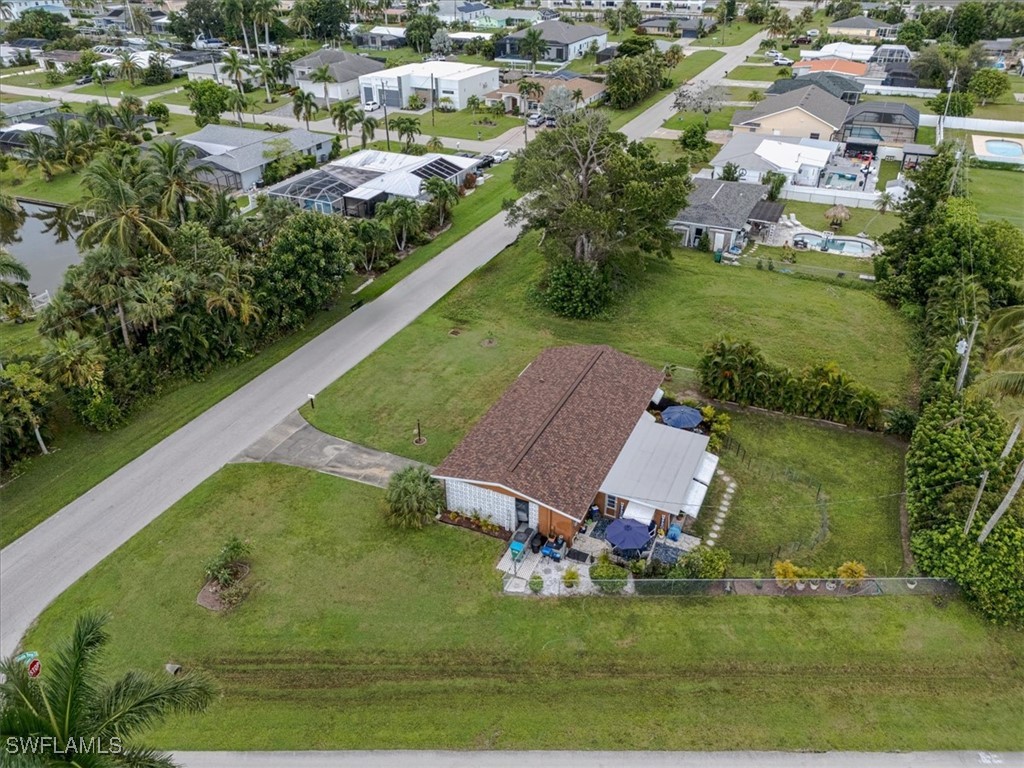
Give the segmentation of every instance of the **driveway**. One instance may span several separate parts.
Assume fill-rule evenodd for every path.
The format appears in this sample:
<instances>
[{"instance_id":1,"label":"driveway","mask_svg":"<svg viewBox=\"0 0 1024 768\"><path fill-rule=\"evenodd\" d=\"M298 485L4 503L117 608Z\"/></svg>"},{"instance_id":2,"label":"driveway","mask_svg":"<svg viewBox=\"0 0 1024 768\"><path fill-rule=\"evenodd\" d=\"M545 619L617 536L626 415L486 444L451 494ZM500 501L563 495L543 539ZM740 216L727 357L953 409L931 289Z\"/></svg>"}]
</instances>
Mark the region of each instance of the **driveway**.
<instances>
[{"instance_id":1,"label":"driveway","mask_svg":"<svg viewBox=\"0 0 1024 768\"><path fill-rule=\"evenodd\" d=\"M285 420L268 431L254 443L233 459L234 463L269 462L304 468L383 488L394 472L410 466L419 466L419 462L350 442L322 432L311 425L297 412L293 412Z\"/></svg>"}]
</instances>

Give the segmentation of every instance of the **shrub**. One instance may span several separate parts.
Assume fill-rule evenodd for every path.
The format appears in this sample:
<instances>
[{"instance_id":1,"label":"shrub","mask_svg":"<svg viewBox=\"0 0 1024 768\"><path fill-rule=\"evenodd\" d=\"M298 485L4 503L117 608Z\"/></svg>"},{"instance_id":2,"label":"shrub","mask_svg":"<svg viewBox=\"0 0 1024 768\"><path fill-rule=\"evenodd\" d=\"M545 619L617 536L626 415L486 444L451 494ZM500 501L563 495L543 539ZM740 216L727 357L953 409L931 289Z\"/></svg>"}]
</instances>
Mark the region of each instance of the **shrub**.
<instances>
[{"instance_id":1,"label":"shrub","mask_svg":"<svg viewBox=\"0 0 1024 768\"><path fill-rule=\"evenodd\" d=\"M731 560L731 556L727 549L717 548L712 548L701 545L692 550L682 557L669 572L669 578L682 579L720 579L724 577Z\"/></svg>"},{"instance_id":2,"label":"shrub","mask_svg":"<svg viewBox=\"0 0 1024 768\"><path fill-rule=\"evenodd\" d=\"M531 591L536 594L542 591L544 585L543 578L539 574L535 574L530 577L528 584Z\"/></svg>"},{"instance_id":3,"label":"shrub","mask_svg":"<svg viewBox=\"0 0 1024 768\"><path fill-rule=\"evenodd\" d=\"M216 556L207 563L205 571L206 579L216 581L222 589L226 589L236 582L240 571L239 566L246 563L251 551L250 545L234 534L225 542Z\"/></svg>"},{"instance_id":4,"label":"shrub","mask_svg":"<svg viewBox=\"0 0 1024 768\"><path fill-rule=\"evenodd\" d=\"M777 561L773 564L773 571L776 582L780 587L785 588L793 586L802 575L801 570L789 560Z\"/></svg>"},{"instance_id":5,"label":"shrub","mask_svg":"<svg viewBox=\"0 0 1024 768\"><path fill-rule=\"evenodd\" d=\"M556 314L575 319L591 319L602 312L610 298L610 279L606 272L595 265L583 263L574 259L565 258L554 262L549 269L543 293L546 304Z\"/></svg>"},{"instance_id":6,"label":"shrub","mask_svg":"<svg viewBox=\"0 0 1024 768\"><path fill-rule=\"evenodd\" d=\"M566 588L572 589L578 586L580 579L579 571L574 567L569 567L563 575L563 583Z\"/></svg>"},{"instance_id":7,"label":"shrub","mask_svg":"<svg viewBox=\"0 0 1024 768\"><path fill-rule=\"evenodd\" d=\"M398 471L392 475L385 494L386 508L386 518L395 526L401 528L420 528L434 516L443 509L445 501L443 489L438 481L431 477L429 470L423 466L411 466ZM480 515L474 514L474 520L478 520Z\"/></svg>"},{"instance_id":8,"label":"shrub","mask_svg":"<svg viewBox=\"0 0 1024 768\"><path fill-rule=\"evenodd\" d=\"M867 575L867 569L863 564L857 561L846 561L837 570L837 575L847 587L854 587L861 583Z\"/></svg>"},{"instance_id":9,"label":"shrub","mask_svg":"<svg viewBox=\"0 0 1024 768\"><path fill-rule=\"evenodd\" d=\"M467 190L474 189L476 185L477 181L477 176L473 173L467 173L464 179L463 185Z\"/></svg>"},{"instance_id":10,"label":"shrub","mask_svg":"<svg viewBox=\"0 0 1024 768\"><path fill-rule=\"evenodd\" d=\"M612 563L608 557L607 553L603 553L595 564L590 567L590 578L602 592L609 594L620 593L627 584L627 571L623 568Z\"/></svg>"},{"instance_id":11,"label":"shrub","mask_svg":"<svg viewBox=\"0 0 1024 768\"><path fill-rule=\"evenodd\" d=\"M885 432L902 438L909 441L918 422L918 414L902 405L898 405L886 412L885 428Z\"/></svg>"}]
</instances>

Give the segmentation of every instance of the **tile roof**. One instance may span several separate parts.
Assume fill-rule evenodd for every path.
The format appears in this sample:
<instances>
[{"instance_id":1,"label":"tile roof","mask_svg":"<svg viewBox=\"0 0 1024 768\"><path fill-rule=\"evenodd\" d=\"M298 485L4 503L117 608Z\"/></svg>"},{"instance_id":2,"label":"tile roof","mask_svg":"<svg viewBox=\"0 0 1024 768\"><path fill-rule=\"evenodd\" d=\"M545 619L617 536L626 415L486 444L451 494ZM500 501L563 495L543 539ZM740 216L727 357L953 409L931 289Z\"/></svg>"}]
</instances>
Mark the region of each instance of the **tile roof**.
<instances>
[{"instance_id":1,"label":"tile roof","mask_svg":"<svg viewBox=\"0 0 1024 768\"><path fill-rule=\"evenodd\" d=\"M772 96L757 104L753 109L735 113L732 125L741 125L752 122L757 122L763 118L794 109L800 109L812 115L835 129L841 127L849 110L848 104L813 85L782 94Z\"/></svg>"},{"instance_id":2,"label":"tile roof","mask_svg":"<svg viewBox=\"0 0 1024 768\"><path fill-rule=\"evenodd\" d=\"M436 470L435 476L501 485L560 512L581 520L663 378L662 372L608 346L580 346L550 348L542 352L526 369Z\"/></svg>"},{"instance_id":3,"label":"tile roof","mask_svg":"<svg viewBox=\"0 0 1024 768\"><path fill-rule=\"evenodd\" d=\"M569 24L561 21L549 20L535 25L528 29L536 29L541 32L543 40L549 43L562 44L572 44L593 37L608 35L608 30L585 24ZM523 29L508 36L517 39L525 37L527 30Z\"/></svg>"},{"instance_id":4,"label":"tile roof","mask_svg":"<svg viewBox=\"0 0 1024 768\"><path fill-rule=\"evenodd\" d=\"M866 75L869 66L863 62L857 62L839 58L824 58L817 59L802 60L793 65L793 69L805 69L811 72L834 72L852 77L860 77Z\"/></svg>"},{"instance_id":5,"label":"tile roof","mask_svg":"<svg viewBox=\"0 0 1024 768\"><path fill-rule=\"evenodd\" d=\"M688 197L688 205L676 215L674 221L735 230L740 230L747 222L757 203L764 197L768 190L766 185L726 181L696 177L692 179L693 189Z\"/></svg>"}]
</instances>

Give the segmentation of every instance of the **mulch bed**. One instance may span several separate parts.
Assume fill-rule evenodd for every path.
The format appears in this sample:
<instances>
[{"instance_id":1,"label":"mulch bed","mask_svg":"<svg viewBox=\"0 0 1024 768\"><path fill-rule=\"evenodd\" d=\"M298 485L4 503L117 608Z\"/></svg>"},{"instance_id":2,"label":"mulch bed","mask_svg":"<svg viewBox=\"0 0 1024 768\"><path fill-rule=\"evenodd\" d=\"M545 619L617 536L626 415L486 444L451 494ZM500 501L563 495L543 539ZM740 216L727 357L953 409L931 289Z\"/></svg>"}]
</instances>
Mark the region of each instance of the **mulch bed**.
<instances>
[{"instance_id":1,"label":"mulch bed","mask_svg":"<svg viewBox=\"0 0 1024 768\"><path fill-rule=\"evenodd\" d=\"M508 542L512 538L512 533L503 529L495 531L484 530L471 519L463 516L456 517L447 511L440 514L440 521L447 524L466 529Z\"/></svg>"},{"instance_id":2,"label":"mulch bed","mask_svg":"<svg viewBox=\"0 0 1024 768\"><path fill-rule=\"evenodd\" d=\"M220 596L221 588L220 584L215 580L211 580L204 585L197 596L197 604L211 611L220 612L228 609L230 606L224 603ZM248 565L240 564L236 578L236 583L245 578L250 573L250 568Z\"/></svg>"}]
</instances>

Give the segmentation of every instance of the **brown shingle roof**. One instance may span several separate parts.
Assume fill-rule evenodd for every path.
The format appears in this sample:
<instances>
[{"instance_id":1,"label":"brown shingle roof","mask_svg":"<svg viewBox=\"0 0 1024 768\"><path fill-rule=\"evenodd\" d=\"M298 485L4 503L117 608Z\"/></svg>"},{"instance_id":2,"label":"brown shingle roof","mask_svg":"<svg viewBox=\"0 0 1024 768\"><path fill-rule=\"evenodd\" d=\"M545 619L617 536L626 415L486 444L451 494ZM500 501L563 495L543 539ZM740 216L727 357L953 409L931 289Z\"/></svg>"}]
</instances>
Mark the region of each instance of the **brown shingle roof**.
<instances>
[{"instance_id":1,"label":"brown shingle roof","mask_svg":"<svg viewBox=\"0 0 1024 768\"><path fill-rule=\"evenodd\" d=\"M663 378L662 372L607 346L572 346L547 349L539 355L436 470L435 476L502 485L555 510L581 519Z\"/></svg>"}]
</instances>

